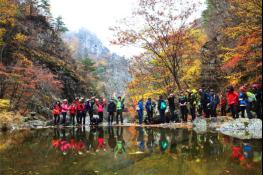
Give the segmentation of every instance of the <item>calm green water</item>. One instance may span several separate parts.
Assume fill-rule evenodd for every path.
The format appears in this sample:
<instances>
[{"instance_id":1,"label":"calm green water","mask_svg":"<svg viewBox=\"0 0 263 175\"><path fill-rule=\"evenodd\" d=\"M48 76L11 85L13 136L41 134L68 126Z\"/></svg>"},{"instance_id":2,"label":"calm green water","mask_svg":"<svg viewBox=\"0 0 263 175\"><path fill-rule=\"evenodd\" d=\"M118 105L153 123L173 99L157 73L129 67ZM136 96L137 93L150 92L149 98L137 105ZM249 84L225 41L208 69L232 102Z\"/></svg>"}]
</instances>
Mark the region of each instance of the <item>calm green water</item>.
<instances>
[{"instance_id":1,"label":"calm green water","mask_svg":"<svg viewBox=\"0 0 263 175\"><path fill-rule=\"evenodd\" d=\"M98 128L79 128L51 129L31 131L20 131L16 133L8 134L0 134L0 174L24 174L73 175L104 174L135 175L241 175L261 175L262 140L255 140L243 141L216 133L197 134L193 131L182 129L170 130L172 129L153 129L129 127L119 128L114 128L100 127Z\"/></svg>"}]
</instances>

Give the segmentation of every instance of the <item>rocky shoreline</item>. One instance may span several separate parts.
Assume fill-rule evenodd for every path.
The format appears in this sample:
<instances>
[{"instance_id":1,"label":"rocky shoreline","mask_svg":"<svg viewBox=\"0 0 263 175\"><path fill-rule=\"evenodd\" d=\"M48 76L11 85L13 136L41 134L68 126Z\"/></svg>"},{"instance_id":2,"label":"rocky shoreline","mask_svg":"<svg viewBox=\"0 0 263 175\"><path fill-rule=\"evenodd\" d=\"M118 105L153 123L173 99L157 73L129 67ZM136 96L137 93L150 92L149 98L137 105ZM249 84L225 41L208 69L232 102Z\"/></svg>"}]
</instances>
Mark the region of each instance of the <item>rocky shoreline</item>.
<instances>
[{"instance_id":1,"label":"rocky shoreline","mask_svg":"<svg viewBox=\"0 0 263 175\"><path fill-rule=\"evenodd\" d=\"M197 118L195 121L186 123L170 123L166 124L148 125L140 125L132 123L127 123L123 125L115 125L112 127L128 127L132 126L134 127L159 128L164 128L177 129L175 128L193 129L197 134L202 134L213 131L219 132L225 135L240 139L262 139L262 119L249 119L245 118L233 119L229 117L219 117L215 119L211 119ZM11 131L29 129L36 129L55 128L50 121L46 121L43 117L29 117L23 119L23 122L18 123L14 124L0 123L0 127L1 131ZM107 126L107 123L104 123L100 126ZM71 125L66 127L72 127Z\"/></svg>"}]
</instances>

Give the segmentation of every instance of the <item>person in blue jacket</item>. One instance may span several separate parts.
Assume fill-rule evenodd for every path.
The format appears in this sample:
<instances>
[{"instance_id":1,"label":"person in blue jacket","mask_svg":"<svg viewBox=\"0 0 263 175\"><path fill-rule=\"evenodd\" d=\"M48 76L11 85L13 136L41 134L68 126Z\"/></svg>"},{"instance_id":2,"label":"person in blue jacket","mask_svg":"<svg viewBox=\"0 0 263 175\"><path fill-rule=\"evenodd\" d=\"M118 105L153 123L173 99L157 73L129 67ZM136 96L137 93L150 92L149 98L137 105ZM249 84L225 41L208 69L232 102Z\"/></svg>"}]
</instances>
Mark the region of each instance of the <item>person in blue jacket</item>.
<instances>
[{"instance_id":1,"label":"person in blue jacket","mask_svg":"<svg viewBox=\"0 0 263 175\"><path fill-rule=\"evenodd\" d=\"M247 98L246 91L245 87L242 86L240 89L239 98L239 110L241 113L241 117L244 118L245 118L245 113L247 105Z\"/></svg>"},{"instance_id":2,"label":"person in blue jacket","mask_svg":"<svg viewBox=\"0 0 263 175\"><path fill-rule=\"evenodd\" d=\"M138 102L137 109L139 121L140 126L143 122L143 114L144 108L143 99L142 99Z\"/></svg>"}]
</instances>

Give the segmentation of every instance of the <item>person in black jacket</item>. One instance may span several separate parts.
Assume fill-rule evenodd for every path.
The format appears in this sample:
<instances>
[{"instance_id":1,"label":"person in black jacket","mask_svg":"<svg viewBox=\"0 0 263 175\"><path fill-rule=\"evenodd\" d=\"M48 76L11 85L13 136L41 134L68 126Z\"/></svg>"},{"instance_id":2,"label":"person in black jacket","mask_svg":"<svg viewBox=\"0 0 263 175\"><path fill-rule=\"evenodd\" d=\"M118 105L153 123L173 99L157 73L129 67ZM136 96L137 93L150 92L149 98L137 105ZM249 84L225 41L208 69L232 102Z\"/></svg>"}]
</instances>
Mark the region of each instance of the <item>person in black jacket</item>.
<instances>
[{"instance_id":1,"label":"person in black jacket","mask_svg":"<svg viewBox=\"0 0 263 175\"><path fill-rule=\"evenodd\" d=\"M181 91L180 94L178 101L179 101L180 110L181 114L181 118L183 122L187 122L188 115L187 102L188 100L186 94L185 96L185 92Z\"/></svg>"},{"instance_id":2,"label":"person in black jacket","mask_svg":"<svg viewBox=\"0 0 263 175\"><path fill-rule=\"evenodd\" d=\"M174 94L170 94L168 98L169 109L171 117L171 122L178 122L177 115L175 111L175 95Z\"/></svg>"},{"instance_id":3,"label":"person in black jacket","mask_svg":"<svg viewBox=\"0 0 263 175\"><path fill-rule=\"evenodd\" d=\"M257 84L253 84L252 88L252 92L255 94L256 100L255 107L255 111L257 115L257 118L262 119L262 89L261 85Z\"/></svg>"},{"instance_id":4,"label":"person in black jacket","mask_svg":"<svg viewBox=\"0 0 263 175\"><path fill-rule=\"evenodd\" d=\"M85 105L85 107L87 111L89 114L90 119L90 123L93 123L94 107L95 103L95 97L93 97L87 101Z\"/></svg>"},{"instance_id":5,"label":"person in black jacket","mask_svg":"<svg viewBox=\"0 0 263 175\"><path fill-rule=\"evenodd\" d=\"M213 91L215 90L211 90L210 93L210 105L209 103L211 112L211 117L217 117L217 107L220 102L219 96Z\"/></svg>"},{"instance_id":6,"label":"person in black jacket","mask_svg":"<svg viewBox=\"0 0 263 175\"><path fill-rule=\"evenodd\" d=\"M116 104L115 104L113 99L111 99L108 105L107 112L108 110L108 122L109 126L111 126L113 122L114 115L116 111Z\"/></svg>"}]
</instances>

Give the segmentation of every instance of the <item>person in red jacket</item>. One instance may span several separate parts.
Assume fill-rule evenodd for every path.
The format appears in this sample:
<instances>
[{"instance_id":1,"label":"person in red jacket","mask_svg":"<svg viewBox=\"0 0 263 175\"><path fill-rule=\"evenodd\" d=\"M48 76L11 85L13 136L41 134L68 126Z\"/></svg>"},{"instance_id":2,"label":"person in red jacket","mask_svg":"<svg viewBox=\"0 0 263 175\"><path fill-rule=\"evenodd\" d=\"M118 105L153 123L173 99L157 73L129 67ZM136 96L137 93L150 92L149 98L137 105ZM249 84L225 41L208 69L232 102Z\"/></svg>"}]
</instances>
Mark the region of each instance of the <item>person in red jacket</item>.
<instances>
[{"instance_id":1,"label":"person in red jacket","mask_svg":"<svg viewBox=\"0 0 263 175\"><path fill-rule=\"evenodd\" d=\"M95 100L96 106L97 104L99 119L100 124L103 120L104 108L106 105L106 101L104 98L100 100L96 99Z\"/></svg>"},{"instance_id":2,"label":"person in red jacket","mask_svg":"<svg viewBox=\"0 0 263 175\"><path fill-rule=\"evenodd\" d=\"M81 110L79 98L76 98L74 104L75 102L76 112L76 116L77 124L80 124L81 116Z\"/></svg>"},{"instance_id":3,"label":"person in red jacket","mask_svg":"<svg viewBox=\"0 0 263 175\"><path fill-rule=\"evenodd\" d=\"M83 114L84 106L83 99L80 99L80 102L78 99L76 102L77 116L77 122L80 126L82 123Z\"/></svg>"},{"instance_id":4,"label":"person in red jacket","mask_svg":"<svg viewBox=\"0 0 263 175\"><path fill-rule=\"evenodd\" d=\"M70 117L70 121L73 126L75 125L75 121L76 111L76 107L74 103L72 103L69 108Z\"/></svg>"},{"instance_id":5,"label":"person in red jacket","mask_svg":"<svg viewBox=\"0 0 263 175\"><path fill-rule=\"evenodd\" d=\"M228 105L231 111L233 119L234 118L239 118L238 112L239 96L237 92L235 91L233 86L229 86L227 89L227 99Z\"/></svg>"},{"instance_id":6,"label":"person in red jacket","mask_svg":"<svg viewBox=\"0 0 263 175\"><path fill-rule=\"evenodd\" d=\"M226 116L226 113L227 101L226 97L224 93L221 93L220 98L220 102L221 112L221 116Z\"/></svg>"},{"instance_id":7,"label":"person in red jacket","mask_svg":"<svg viewBox=\"0 0 263 175\"><path fill-rule=\"evenodd\" d=\"M56 103L53 108L54 123L54 125L58 125L60 120L61 106L60 102L59 101L57 102Z\"/></svg>"}]
</instances>

